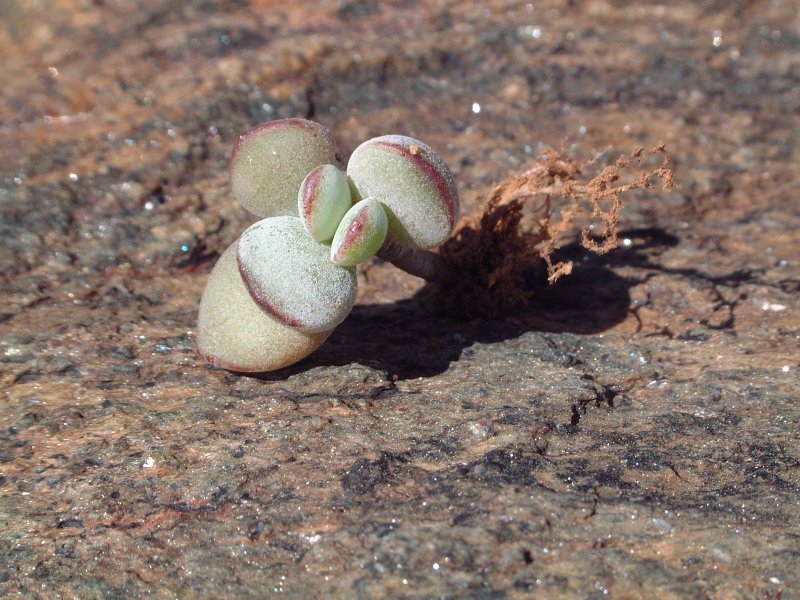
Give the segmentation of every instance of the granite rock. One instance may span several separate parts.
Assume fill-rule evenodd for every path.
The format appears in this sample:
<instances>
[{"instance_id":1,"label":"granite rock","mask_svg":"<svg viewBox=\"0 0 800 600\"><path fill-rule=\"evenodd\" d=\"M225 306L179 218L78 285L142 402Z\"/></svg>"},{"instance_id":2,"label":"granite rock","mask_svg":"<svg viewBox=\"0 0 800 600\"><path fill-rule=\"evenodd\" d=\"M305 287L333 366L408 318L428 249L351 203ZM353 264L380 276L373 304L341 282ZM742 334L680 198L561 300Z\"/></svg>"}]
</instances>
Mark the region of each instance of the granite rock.
<instances>
[{"instance_id":1,"label":"granite rock","mask_svg":"<svg viewBox=\"0 0 800 600\"><path fill-rule=\"evenodd\" d=\"M13 598L261 598L279 593L288 598L800 598L798 393L800 364L800 136L800 32L794 3L785 0L634 5L606 0L537 3L413 1L268 2L9 0L0 5L0 47L3 51L0 158L0 595ZM317 353L289 369L253 378L203 365L193 351L198 299L216 256L253 220L231 198L226 163L237 134L264 120L297 116L318 120L331 129L347 151L370 137L390 132L418 137L439 151L456 174L466 213L476 208L494 183L525 168L548 146L604 164L637 147L667 143L681 186L669 193L639 193L627 199L620 250L592 258L565 239L562 253L577 262L574 275L536 290L529 308L494 320L460 320L428 310L424 283L377 261L359 269L359 304Z\"/></svg>"}]
</instances>

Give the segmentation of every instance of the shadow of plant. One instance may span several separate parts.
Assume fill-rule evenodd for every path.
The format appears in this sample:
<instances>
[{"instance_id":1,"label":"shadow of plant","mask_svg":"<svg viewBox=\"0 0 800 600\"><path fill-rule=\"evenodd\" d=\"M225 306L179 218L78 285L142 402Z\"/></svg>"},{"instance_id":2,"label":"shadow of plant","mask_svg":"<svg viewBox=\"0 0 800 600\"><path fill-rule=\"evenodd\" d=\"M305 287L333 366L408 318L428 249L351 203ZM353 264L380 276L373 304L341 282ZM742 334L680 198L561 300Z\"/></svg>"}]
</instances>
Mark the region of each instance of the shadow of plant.
<instances>
[{"instance_id":1,"label":"shadow of plant","mask_svg":"<svg viewBox=\"0 0 800 600\"><path fill-rule=\"evenodd\" d=\"M270 380L279 379L319 366L340 366L357 362L382 371L397 379L428 377L444 372L452 362L458 360L464 349L476 343L494 343L515 338L527 332L593 334L608 330L625 319L630 311L629 289L641 280L621 277L611 269L612 265L651 268L654 260L666 248L677 245L679 239L661 229L639 229L620 232L620 237L631 240L631 244L605 256L599 256L587 251L577 242L561 248L554 258L573 261L573 273L548 286L545 266L527 273L526 286L532 293L528 307L491 319L456 319L437 310L431 286L426 286L411 298L390 304L358 305L317 352L297 365L257 377Z\"/></svg>"}]
</instances>

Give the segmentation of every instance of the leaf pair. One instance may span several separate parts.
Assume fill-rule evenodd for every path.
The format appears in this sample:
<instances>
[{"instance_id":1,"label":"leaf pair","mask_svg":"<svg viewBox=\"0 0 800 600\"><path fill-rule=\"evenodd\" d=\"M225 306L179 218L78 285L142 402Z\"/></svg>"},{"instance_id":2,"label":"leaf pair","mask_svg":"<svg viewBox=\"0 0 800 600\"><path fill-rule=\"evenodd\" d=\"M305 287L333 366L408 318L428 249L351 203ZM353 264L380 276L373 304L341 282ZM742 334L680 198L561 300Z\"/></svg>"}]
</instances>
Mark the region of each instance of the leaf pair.
<instances>
[{"instance_id":1,"label":"leaf pair","mask_svg":"<svg viewBox=\"0 0 800 600\"><path fill-rule=\"evenodd\" d=\"M326 164L312 170L302 183L298 197L298 209L306 230L311 237L320 243L331 243L330 258L335 266L355 266L371 258L380 249L387 235L388 221L384 210L379 202L371 198L365 199L352 206L352 194L345 174L334 165Z\"/></svg>"}]
</instances>

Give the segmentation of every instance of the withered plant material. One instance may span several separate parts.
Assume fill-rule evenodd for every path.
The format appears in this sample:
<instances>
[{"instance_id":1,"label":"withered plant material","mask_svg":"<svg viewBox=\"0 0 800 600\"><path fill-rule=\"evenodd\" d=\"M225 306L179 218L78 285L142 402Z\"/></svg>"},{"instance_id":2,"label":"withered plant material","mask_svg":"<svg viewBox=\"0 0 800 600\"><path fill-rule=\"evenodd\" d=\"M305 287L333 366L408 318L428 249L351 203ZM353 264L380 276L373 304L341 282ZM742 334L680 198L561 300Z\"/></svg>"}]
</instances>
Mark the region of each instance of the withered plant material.
<instances>
[{"instance_id":1,"label":"withered plant material","mask_svg":"<svg viewBox=\"0 0 800 600\"><path fill-rule=\"evenodd\" d=\"M553 253L562 239L577 228L580 217L588 217L590 224L601 224L600 231L592 231L587 224L581 228L581 245L601 255L619 246L617 234L623 205L621 195L629 191L655 188L655 179L661 179L662 190L672 189L676 184L670 165L670 157L662 144L648 152L638 149L628 156L623 156L585 183L579 180L581 173L590 163L582 164L551 149L526 172L506 179L491 191L482 207L461 220L454 235L441 249L441 255L458 276L445 284L437 284L436 295L441 307L468 317L491 317L526 306L532 293L525 285L525 275L542 262L547 266L548 281L552 283L573 270L571 261L553 261ZM660 167L638 174L632 183L618 183L625 172L642 164L645 158L658 153L664 158Z\"/></svg>"}]
</instances>

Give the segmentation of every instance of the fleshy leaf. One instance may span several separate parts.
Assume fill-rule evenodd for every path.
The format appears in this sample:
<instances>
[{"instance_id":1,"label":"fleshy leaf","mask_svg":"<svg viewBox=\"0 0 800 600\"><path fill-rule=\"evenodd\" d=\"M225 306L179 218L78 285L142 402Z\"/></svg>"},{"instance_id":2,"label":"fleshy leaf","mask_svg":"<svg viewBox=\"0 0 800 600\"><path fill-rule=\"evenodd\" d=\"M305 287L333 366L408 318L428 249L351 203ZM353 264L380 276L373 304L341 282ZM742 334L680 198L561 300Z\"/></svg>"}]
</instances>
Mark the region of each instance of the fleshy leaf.
<instances>
[{"instance_id":1,"label":"fleshy leaf","mask_svg":"<svg viewBox=\"0 0 800 600\"><path fill-rule=\"evenodd\" d=\"M424 143L409 137L397 135L387 135L364 142L353 153L348 164L347 171L358 199L373 198L381 202L386 210L389 222L388 237L403 244L428 248L436 247L448 239L456 222L459 206L458 194L454 178L444 161L436 152Z\"/></svg>"},{"instance_id":2,"label":"fleshy leaf","mask_svg":"<svg viewBox=\"0 0 800 600\"><path fill-rule=\"evenodd\" d=\"M340 164L335 142L329 130L316 122L300 119L285 119L262 124L240 135L233 149L230 166L233 194L247 210L260 217L267 217L296 214L298 190L306 175L321 164Z\"/></svg>"},{"instance_id":3,"label":"fleshy leaf","mask_svg":"<svg viewBox=\"0 0 800 600\"><path fill-rule=\"evenodd\" d=\"M309 332L318 332L330 330L343 321L351 310L356 298L356 277L354 268L337 267L330 262L329 247L312 239L305 230L302 221L296 217L275 217L257 222L245 231L239 239L237 256L241 275L251 295L262 308L285 325Z\"/></svg>"},{"instance_id":4,"label":"fleshy leaf","mask_svg":"<svg viewBox=\"0 0 800 600\"><path fill-rule=\"evenodd\" d=\"M350 188L344 172L333 165L327 164L316 168L307 175L300 188L298 196L298 208L300 216L308 233L316 240L320 242L329 242L333 237L339 223L352 204Z\"/></svg>"},{"instance_id":5,"label":"fleshy leaf","mask_svg":"<svg viewBox=\"0 0 800 600\"><path fill-rule=\"evenodd\" d=\"M334 265L346 267L353 266L365 261L376 254L382 245L386 237L388 224L387 216L380 203L376 199L369 198L359 202L348 211L341 221L336 231L331 247L331 260Z\"/></svg>"},{"instance_id":6,"label":"fleshy leaf","mask_svg":"<svg viewBox=\"0 0 800 600\"><path fill-rule=\"evenodd\" d=\"M206 361L228 370L246 372L261 372L275 370L292 364L308 356L322 344L331 331L308 333L287 326L272 318L255 303L245 285L240 274L236 254L236 241L221 256L211 273L200 303L197 331L197 351Z\"/></svg>"}]
</instances>

